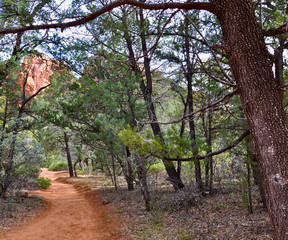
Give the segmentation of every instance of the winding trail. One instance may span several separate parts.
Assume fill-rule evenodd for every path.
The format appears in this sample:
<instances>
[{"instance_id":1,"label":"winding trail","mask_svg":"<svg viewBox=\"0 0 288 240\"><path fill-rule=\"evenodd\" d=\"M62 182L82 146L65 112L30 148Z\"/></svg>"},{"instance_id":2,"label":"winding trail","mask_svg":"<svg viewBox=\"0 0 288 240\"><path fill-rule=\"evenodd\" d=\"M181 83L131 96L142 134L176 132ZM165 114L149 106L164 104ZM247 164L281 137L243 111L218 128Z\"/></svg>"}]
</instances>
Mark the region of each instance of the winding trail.
<instances>
[{"instance_id":1,"label":"winding trail","mask_svg":"<svg viewBox=\"0 0 288 240\"><path fill-rule=\"evenodd\" d=\"M39 194L45 197L48 207L41 215L30 221L22 225L0 235L1 240L69 240L73 239L78 240L108 240L117 239L111 232L111 228L113 228L113 224L109 226L109 220L107 220L107 216L103 218L103 209L98 203L99 211L97 210L97 206L93 206L89 201L70 184L66 184L54 180L60 177L67 176L67 173L52 172L45 169L40 174L41 177L47 177L53 180L52 184L48 190L34 192L33 194Z\"/></svg>"}]
</instances>

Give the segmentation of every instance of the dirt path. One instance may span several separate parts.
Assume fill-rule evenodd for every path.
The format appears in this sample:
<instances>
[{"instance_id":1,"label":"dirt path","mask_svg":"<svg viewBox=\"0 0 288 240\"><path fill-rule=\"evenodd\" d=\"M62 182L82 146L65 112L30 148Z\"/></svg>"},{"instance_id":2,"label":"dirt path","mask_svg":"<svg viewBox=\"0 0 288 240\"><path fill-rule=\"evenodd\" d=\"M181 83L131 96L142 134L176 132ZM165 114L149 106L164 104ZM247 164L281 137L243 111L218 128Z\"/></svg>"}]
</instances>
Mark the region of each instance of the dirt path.
<instances>
[{"instance_id":1,"label":"dirt path","mask_svg":"<svg viewBox=\"0 0 288 240\"><path fill-rule=\"evenodd\" d=\"M89 202L82 194L75 190L71 184L65 184L57 181L53 181L51 186L48 190L35 192L35 194L39 194L45 197L48 207L41 216L28 222L23 225L1 235L0 236L1 240L69 240L73 239L82 240L118 239L109 234L109 222L103 216L103 212L100 205L99 213L94 205L93 207ZM39 175L43 177L47 177L53 180L58 179L56 178L68 175L65 173L53 172L45 170Z\"/></svg>"}]
</instances>

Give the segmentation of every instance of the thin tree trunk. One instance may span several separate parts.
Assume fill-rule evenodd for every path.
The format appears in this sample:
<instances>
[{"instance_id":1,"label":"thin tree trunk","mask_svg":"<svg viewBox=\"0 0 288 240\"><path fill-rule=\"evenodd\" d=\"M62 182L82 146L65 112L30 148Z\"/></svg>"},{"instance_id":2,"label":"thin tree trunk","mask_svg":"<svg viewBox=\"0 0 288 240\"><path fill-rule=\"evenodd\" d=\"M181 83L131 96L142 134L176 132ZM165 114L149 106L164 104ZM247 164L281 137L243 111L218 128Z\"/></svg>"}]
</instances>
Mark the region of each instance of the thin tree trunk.
<instances>
[{"instance_id":1,"label":"thin tree trunk","mask_svg":"<svg viewBox=\"0 0 288 240\"><path fill-rule=\"evenodd\" d=\"M111 162L113 175L114 183L115 190L116 192L118 191L117 180L116 172L115 159L113 147L112 145L111 152Z\"/></svg>"},{"instance_id":2,"label":"thin tree trunk","mask_svg":"<svg viewBox=\"0 0 288 240\"><path fill-rule=\"evenodd\" d=\"M185 27L185 53L186 69L187 73L185 75L187 82L187 86L188 94L187 94L188 112L189 114L193 112L194 110L193 88L192 87L193 67L190 58L190 47L188 35L188 20L186 16L184 21ZM192 151L195 158L194 162L195 168L195 174L197 186L199 192L202 193L204 190L201 174L201 167L200 160L195 157L198 156L198 147L196 143L196 136L195 127L194 116L190 116L189 119L190 134Z\"/></svg>"},{"instance_id":3,"label":"thin tree trunk","mask_svg":"<svg viewBox=\"0 0 288 240\"><path fill-rule=\"evenodd\" d=\"M4 139L5 134L4 134L7 122L8 116L8 100L9 99L5 98L5 104L4 115L2 121L2 132L0 144L3 144L1 143L5 140ZM0 153L1 155L1 151Z\"/></svg>"},{"instance_id":4,"label":"thin tree trunk","mask_svg":"<svg viewBox=\"0 0 288 240\"><path fill-rule=\"evenodd\" d=\"M248 158L253 172L253 176L256 183L258 187L258 190L260 194L262 205L263 203L263 208L267 208L266 200L264 190L262 178L260 173L257 160L255 155L253 151L252 140L251 142L251 137L247 136L249 137L246 137L246 149Z\"/></svg>"},{"instance_id":5,"label":"thin tree trunk","mask_svg":"<svg viewBox=\"0 0 288 240\"><path fill-rule=\"evenodd\" d=\"M152 205L151 198L147 182L147 176L145 160L141 158L140 160L138 157L138 166L137 166L139 181L140 187L145 203L146 209L147 211L151 211L152 209Z\"/></svg>"},{"instance_id":6,"label":"thin tree trunk","mask_svg":"<svg viewBox=\"0 0 288 240\"><path fill-rule=\"evenodd\" d=\"M92 171L96 171L96 164L93 158L91 160L92 167Z\"/></svg>"},{"instance_id":7,"label":"thin tree trunk","mask_svg":"<svg viewBox=\"0 0 288 240\"><path fill-rule=\"evenodd\" d=\"M125 148L126 156L126 161L127 165L125 165L120 157L116 157L117 161L118 162L120 166L127 184L128 191L133 191L134 189L134 180L132 167L130 161L130 157L131 153L130 152L129 147L127 147Z\"/></svg>"},{"instance_id":8,"label":"thin tree trunk","mask_svg":"<svg viewBox=\"0 0 288 240\"><path fill-rule=\"evenodd\" d=\"M2 121L3 121L2 126L2 130L0 144L0 171L1 171L3 167L4 169L4 163L3 165L4 159L2 158L3 150L2 145L5 138L5 130L7 122L8 114L8 101L6 97L5 101L5 105L4 114Z\"/></svg>"},{"instance_id":9,"label":"thin tree trunk","mask_svg":"<svg viewBox=\"0 0 288 240\"><path fill-rule=\"evenodd\" d=\"M146 40L142 32L141 37L142 49L145 56L144 59L144 65L147 84L146 85L142 77L140 86L144 99L147 104L147 109L150 121L155 123L150 124L155 137L158 136L163 143L165 142L161 133L160 125L157 123L157 119L155 110L154 105L152 99L152 78L150 68L150 60L147 55L147 49ZM184 187L184 185L174 166L173 162L168 161L162 160L169 178L168 179L172 184L175 190L178 190ZM129 58L131 66L136 76L142 76L136 62L131 40L129 34L125 31L125 39L129 53ZM140 16L140 21L144 24L143 10L141 9L139 10ZM124 23L125 25L125 20Z\"/></svg>"},{"instance_id":10,"label":"thin tree trunk","mask_svg":"<svg viewBox=\"0 0 288 240\"><path fill-rule=\"evenodd\" d=\"M110 169L108 164L106 164L106 168L109 176L111 178L112 184L113 185L115 186L115 183L113 174Z\"/></svg>"},{"instance_id":11,"label":"thin tree trunk","mask_svg":"<svg viewBox=\"0 0 288 240\"><path fill-rule=\"evenodd\" d=\"M77 177L78 177L77 172L77 164L79 164L81 171L82 169L81 163L81 159L82 158L78 157L74 164L74 176Z\"/></svg>"},{"instance_id":12,"label":"thin tree trunk","mask_svg":"<svg viewBox=\"0 0 288 240\"><path fill-rule=\"evenodd\" d=\"M186 123L184 119L181 123L180 132L180 138L182 138L184 134L185 130ZM182 101L184 105L183 115L184 117L187 113L187 105L188 105L183 96L181 94ZM181 179L181 177L182 163L183 162L179 161L177 163L177 173Z\"/></svg>"},{"instance_id":13,"label":"thin tree trunk","mask_svg":"<svg viewBox=\"0 0 288 240\"><path fill-rule=\"evenodd\" d=\"M67 134L64 130L64 134L65 148L66 154L68 166L69 172L69 176L71 177L75 176L73 174L73 168L71 156L70 151L69 143L69 139Z\"/></svg>"},{"instance_id":14,"label":"thin tree trunk","mask_svg":"<svg viewBox=\"0 0 288 240\"><path fill-rule=\"evenodd\" d=\"M214 174L213 159L213 158L211 155L209 162L210 164L210 168L209 183L209 193L211 196L213 192L213 188Z\"/></svg>"},{"instance_id":15,"label":"thin tree trunk","mask_svg":"<svg viewBox=\"0 0 288 240\"><path fill-rule=\"evenodd\" d=\"M251 169L249 161L246 162L247 172L247 184L248 200L248 209L249 213L251 213L252 215L253 211L252 197L252 193L251 176Z\"/></svg>"},{"instance_id":16,"label":"thin tree trunk","mask_svg":"<svg viewBox=\"0 0 288 240\"><path fill-rule=\"evenodd\" d=\"M208 157L208 161L205 166L205 182L206 187L208 187L210 196L212 194L213 182L213 156ZM208 149L207 153L210 154L208 153L212 152L212 113L213 109L210 109L208 112L208 125L206 133L206 141Z\"/></svg>"},{"instance_id":17,"label":"thin tree trunk","mask_svg":"<svg viewBox=\"0 0 288 240\"><path fill-rule=\"evenodd\" d=\"M134 179L133 170L131 164L131 159L130 161L131 156L131 153L129 147L126 147L126 153L127 169L128 171L126 181L127 181L128 191L133 191L134 189Z\"/></svg>"},{"instance_id":18,"label":"thin tree trunk","mask_svg":"<svg viewBox=\"0 0 288 240\"><path fill-rule=\"evenodd\" d=\"M74 164L74 176L77 177L78 177L77 172L77 160Z\"/></svg>"},{"instance_id":19,"label":"thin tree trunk","mask_svg":"<svg viewBox=\"0 0 288 240\"><path fill-rule=\"evenodd\" d=\"M279 40L279 46L275 51L274 55L275 61L275 78L279 85L280 86L282 86L284 84L283 69L283 59L284 45L287 38L288 37L280 37ZM283 103L284 95L284 91L281 91L281 97Z\"/></svg>"},{"instance_id":20,"label":"thin tree trunk","mask_svg":"<svg viewBox=\"0 0 288 240\"><path fill-rule=\"evenodd\" d=\"M258 187L258 190L260 194L262 205L263 203L263 208L267 208L267 206L265 194L263 185L263 181L259 170L258 163L256 159L256 157L254 157L251 163L253 174L253 176Z\"/></svg>"}]
</instances>

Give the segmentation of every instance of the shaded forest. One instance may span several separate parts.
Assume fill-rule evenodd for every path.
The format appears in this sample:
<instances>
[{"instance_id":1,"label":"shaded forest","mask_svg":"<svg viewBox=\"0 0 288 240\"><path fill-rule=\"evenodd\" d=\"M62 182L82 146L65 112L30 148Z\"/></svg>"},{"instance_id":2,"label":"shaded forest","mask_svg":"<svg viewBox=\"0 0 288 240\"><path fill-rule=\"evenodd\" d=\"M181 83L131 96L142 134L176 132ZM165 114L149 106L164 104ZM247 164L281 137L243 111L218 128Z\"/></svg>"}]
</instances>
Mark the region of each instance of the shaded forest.
<instances>
[{"instance_id":1,"label":"shaded forest","mask_svg":"<svg viewBox=\"0 0 288 240\"><path fill-rule=\"evenodd\" d=\"M115 195L138 199L147 212L161 213L186 211L187 216L197 208L209 209L208 213L241 203L246 212L252 215L268 211L273 229L274 239L287 239L288 229L288 155L286 110L287 106L287 5L285 1L216 0L212 1L162 2L125 0L112 2L108 1L21 1L1 0L0 5L0 159L0 198L9 197L19 190L40 186L38 175L41 167L47 167L51 170L68 170L71 178L86 174L98 176L104 174L110 178L108 185ZM211 205L214 197L223 198L220 205ZM188 235L178 239L194 239Z\"/></svg>"}]
</instances>

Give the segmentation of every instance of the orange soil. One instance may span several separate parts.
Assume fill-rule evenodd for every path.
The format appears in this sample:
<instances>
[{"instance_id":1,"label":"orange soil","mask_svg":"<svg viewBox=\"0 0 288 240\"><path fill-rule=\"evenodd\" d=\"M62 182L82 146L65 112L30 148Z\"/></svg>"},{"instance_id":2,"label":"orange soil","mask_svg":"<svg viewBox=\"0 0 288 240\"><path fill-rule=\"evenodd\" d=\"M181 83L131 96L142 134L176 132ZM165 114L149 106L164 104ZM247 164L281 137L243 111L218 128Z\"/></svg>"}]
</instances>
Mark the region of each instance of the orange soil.
<instances>
[{"instance_id":1,"label":"orange soil","mask_svg":"<svg viewBox=\"0 0 288 240\"><path fill-rule=\"evenodd\" d=\"M33 194L39 194L45 197L48 207L41 215L26 223L7 232L0 234L0 240L64 240L68 239L87 240L102 240L107 239L111 240L119 238L113 232L115 228L112 218L110 220L105 208L97 197L91 202L84 195L79 192L70 184L66 184L55 180L59 177L67 176L67 173L52 172L45 169L40 174L41 177L47 177L53 180L51 187L47 190L34 192Z\"/></svg>"}]
</instances>

